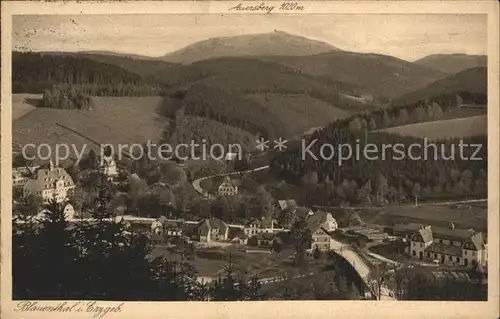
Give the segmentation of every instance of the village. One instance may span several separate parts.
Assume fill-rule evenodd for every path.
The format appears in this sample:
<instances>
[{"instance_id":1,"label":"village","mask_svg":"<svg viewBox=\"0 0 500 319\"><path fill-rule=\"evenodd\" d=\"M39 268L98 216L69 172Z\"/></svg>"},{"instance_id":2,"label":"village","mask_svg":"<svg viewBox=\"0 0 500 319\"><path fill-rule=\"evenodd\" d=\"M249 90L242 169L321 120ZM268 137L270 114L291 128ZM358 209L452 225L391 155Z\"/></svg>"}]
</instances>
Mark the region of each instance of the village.
<instances>
[{"instance_id":1,"label":"village","mask_svg":"<svg viewBox=\"0 0 500 319\"><path fill-rule=\"evenodd\" d=\"M386 225L371 225L363 223L355 227L341 223L338 219L346 214L347 208L325 209L299 206L293 199L280 199L275 203L278 211L277 216L287 215L287 223L279 223L278 218L252 218L245 223L233 223L214 217L191 220L161 216L156 218L140 217L124 214L123 210L117 211L111 219L112 222L123 223L126 232L145 232L157 246L157 251L164 253L182 243L190 244L198 253L216 251L219 259L227 256L226 252L237 252L246 256L261 256L256 259L266 260L268 254L278 254L292 244L292 229L295 222L302 220L310 236L310 241L305 251L311 260L322 254L334 253L343 257L356 271L366 283L372 272L382 263L393 266L404 265L418 265L431 270L435 277L442 277L454 280L469 280L466 270L479 268L484 269L487 265L487 237L485 233L471 229L461 229L450 223L447 227L434 225L413 223ZM75 210L70 199L76 184L64 168L54 166L51 161L47 168L35 166L13 168L13 191L22 194L21 198L34 195L41 197L45 206L53 200L63 205L66 218L70 223L90 218ZM265 277L262 282L267 283L278 278L281 273L283 258L279 262L273 261L271 266L258 264L253 265L253 274L260 274ZM216 193L212 197L226 197L238 194L238 185L228 175L215 187ZM119 170L114 159L105 159L98 171L111 182L117 177ZM221 267L221 263L212 265L205 269L200 265L200 278L207 281L214 280ZM390 284L385 284L384 298L393 299ZM48 210L44 208L34 216L41 219ZM198 258L198 262L205 262L207 258ZM292 253L286 258L291 258Z\"/></svg>"}]
</instances>

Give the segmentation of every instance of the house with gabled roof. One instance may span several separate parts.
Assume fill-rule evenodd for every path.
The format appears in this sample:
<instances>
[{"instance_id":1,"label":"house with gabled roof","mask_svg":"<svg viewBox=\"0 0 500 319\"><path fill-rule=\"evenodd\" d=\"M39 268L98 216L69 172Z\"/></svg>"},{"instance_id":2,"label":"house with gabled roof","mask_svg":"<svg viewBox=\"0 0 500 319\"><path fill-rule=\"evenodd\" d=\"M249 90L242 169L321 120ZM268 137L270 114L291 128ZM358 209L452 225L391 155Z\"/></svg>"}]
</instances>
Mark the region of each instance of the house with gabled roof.
<instances>
[{"instance_id":1,"label":"house with gabled roof","mask_svg":"<svg viewBox=\"0 0 500 319\"><path fill-rule=\"evenodd\" d=\"M287 200L278 200L278 205L281 210L290 209L294 208L298 206L295 201L294 199L289 199Z\"/></svg>"},{"instance_id":2,"label":"house with gabled roof","mask_svg":"<svg viewBox=\"0 0 500 319\"><path fill-rule=\"evenodd\" d=\"M237 183L231 180L229 176L226 176L223 182L218 186L217 191L219 196L233 196L238 194L238 187Z\"/></svg>"},{"instance_id":3,"label":"house with gabled roof","mask_svg":"<svg viewBox=\"0 0 500 319\"><path fill-rule=\"evenodd\" d=\"M417 233L413 234L410 239L409 251L411 256L423 260L434 261L438 263L450 265L470 267L478 264L483 265L487 265L487 244L482 233L474 231L473 229L459 229L455 228L454 224L450 222L450 227L430 226L426 226L419 229Z\"/></svg>"},{"instance_id":4,"label":"house with gabled roof","mask_svg":"<svg viewBox=\"0 0 500 319\"><path fill-rule=\"evenodd\" d=\"M40 167L37 165L35 166L26 166L16 167L12 169L12 186L15 188L22 188L30 178L31 177L35 176L36 170Z\"/></svg>"},{"instance_id":5,"label":"house with gabled roof","mask_svg":"<svg viewBox=\"0 0 500 319\"><path fill-rule=\"evenodd\" d=\"M261 233L256 235L252 238L252 242L256 244L258 246L270 247L276 237L276 235L271 233Z\"/></svg>"},{"instance_id":6,"label":"house with gabled roof","mask_svg":"<svg viewBox=\"0 0 500 319\"><path fill-rule=\"evenodd\" d=\"M305 219L314 214L314 212L309 208L301 206L299 206L292 209L291 210L292 213L295 218L303 218Z\"/></svg>"},{"instance_id":7,"label":"house with gabled roof","mask_svg":"<svg viewBox=\"0 0 500 319\"><path fill-rule=\"evenodd\" d=\"M314 215L308 215L309 217L305 220L311 223L318 223L323 228L327 230L328 231L333 231L338 228L338 224L336 220L332 215L331 213L322 211L323 210L317 210L317 211L312 214Z\"/></svg>"},{"instance_id":8,"label":"house with gabled roof","mask_svg":"<svg viewBox=\"0 0 500 319\"><path fill-rule=\"evenodd\" d=\"M201 242L207 243L213 241L227 241L229 237L229 226L223 221L219 219L213 218L208 218L210 219L205 219L198 223L196 230L196 235L197 239Z\"/></svg>"},{"instance_id":9,"label":"house with gabled roof","mask_svg":"<svg viewBox=\"0 0 500 319\"><path fill-rule=\"evenodd\" d=\"M254 218L247 223L244 228L244 233L248 236L252 236L261 233L274 233L279 231L283 229L275 227L277 225L277 221L276 220L272 218L262 217L261 219L255 218Z\"/></svg>"},{"instance_id":10,"label":"house with gabled roof","mask_svg":"<svg viewBox=\"0 0 500 319\"><path fill-rule=\"evenodd\" d=\"M413 257L417 257L420 259L424 259L424 252L433 242L432 230L430 226L425 226L427 227L422 227L410 237L410 246L409 248Z\"/></svg>"},{"instance_id":11,"label":"house with gabled roof","mask_svg":"<svg viewBox=\"0 0 500 319\"><path fill-rule=\"evenodd\" d=\"M311 252L317 249L324 251L328 251L333 249L333 239L330 232L336 229L336 228L329 229L330 225L325 216L321 216L319 213L316 217L311 217L306 220L309 229L311 233L312 240L309 251Z\"/></svg>"},{"instance_id":12,"label":"house with gabled roof","mask_svg":"<svg viewBox=\"0 0 500 319\"><path fill-rule=\"evenodd\" d=\"M26 196L33 195L41 197L44 203L46 204L53 200L59 203L67 200L70 191L74 189L75 185L71 177L63 167L55 167L51 161L48 169L38 169L36 172L35 177L27 180L23 187L23 195Z\"/></svg>"},{"instance_id":13,"label":"house with gabled roof","mask_svg":"<svg viewBox=\"0 0 500 319\"><path fill-rule=\"evenodd\" d=\"M234 227L230 227L229 232L229 236L228 236L232 244L241 244L246 245L248 242L248 237L241 228Z\"/></svg>"},{"instance_id":14,"label":"house with gabled roof","mask_svg":"<svg viewBox=\"0 0 500 319\"><path fill-rule=\"evenodd\" d=\"M415 223L411 223L407 224L395 224L393 227L393 235L397 237L401 238L406 241L409 241L414 234L418 233L420 229L424 227L424 225Z\"/></svg>"}]
</instances>

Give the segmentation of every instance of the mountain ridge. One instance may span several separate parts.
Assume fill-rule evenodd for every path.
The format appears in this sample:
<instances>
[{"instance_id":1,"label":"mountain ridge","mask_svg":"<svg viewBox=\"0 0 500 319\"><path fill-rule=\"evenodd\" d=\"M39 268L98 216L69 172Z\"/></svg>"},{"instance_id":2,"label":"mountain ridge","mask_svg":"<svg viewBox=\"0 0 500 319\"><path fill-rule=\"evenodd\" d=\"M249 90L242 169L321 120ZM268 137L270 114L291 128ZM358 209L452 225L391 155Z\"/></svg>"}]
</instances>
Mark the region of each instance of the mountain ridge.
<instances>
[{"instance_id":1,"label":"mountain ridge","mask_svg":"<svg viewBox=\"0 0 500 319\"><path fill-rule=\"evenodd\" d=\"M340 49L326 42L312 39L302 36L294 35L281 31L275 30L274 32L223 37L216 37L196 42L178 50L166 54L162 58L165 62L188 64L199 61L204 60L221 57L245 57L263 55L280 55L303 56L336 51L340 51Z\"/></svg>"},{"instance_id":2,"label":"mountain ridge","mask_svg":"<svg viewBox=\"0 0 500 319\"><path fill-rule=\"evenodd\" d=\"M458 53L454 53L452 54L432 54L424 57L420 59L414 61L413 63L426 66L445 73L450 74L456 74L467 69L478 67L487 67L487 55L477 55Z\"/></svg>"},{"instance_id":3,"label":"mountain ridge","mask_svg":"<svg viewBox=\"0 0 500 319\"><path fill-rule=\"evenodd\" d=\"M487 93L487 67L476 67L464 70L456 74L453 74L438 80L418 90L403 95L394 101L395 104L409 104L421 100L431 99L440 95L451 94L469 94L486 97ZM476 99L481 100L484 98L473 98Z\"/></svg>"}]
</instances>

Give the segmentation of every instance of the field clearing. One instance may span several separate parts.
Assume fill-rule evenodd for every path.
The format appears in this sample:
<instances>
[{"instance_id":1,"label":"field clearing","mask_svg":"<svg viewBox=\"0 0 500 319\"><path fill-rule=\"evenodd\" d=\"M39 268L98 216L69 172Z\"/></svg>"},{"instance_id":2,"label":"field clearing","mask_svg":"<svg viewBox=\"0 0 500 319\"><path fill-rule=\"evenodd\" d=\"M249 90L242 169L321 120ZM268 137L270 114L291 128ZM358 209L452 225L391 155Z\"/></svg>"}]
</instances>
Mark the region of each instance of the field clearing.
<instances>
[{"instance_id":1,"label":"field clearing","mask_svg":"<svg viewBox=\"0 0 500 319\"><path fill-rule=\"evenodd\" d=\"M410 206L400 207L391 207L383 209L375 216L371 216L370 220L366 220L361 212L360 215L362 219L370 223L385 225L390 225L398 223L407 223L411 222L418 223L426 223L437 226L448 226L450 222L453 222L457 228L473 228L479 231L487 231L487 210L485 205L470 204L470 205L461 204L446 206L447 205L426 206L414 207Z\"/></svg>"},{"instance_id":2,"label":"field clearing","mask_svg":"<svg viewBox=\"0 0 500 319\"><path fill-rule=\"evenodd\" d=\"M337 119L348 117L351 113L336 107L323 101L312 98L305 94L280 94L269 93L265 94L248 94L247 97L259 103L267 108L285 122L289 129L287 133L289 138L297 134L302 134L309 129L313 127L322 127Z\"/></svg>"},{"instance_id":3,"label":"field clearing","mask_svg":"<svg viewBox=\"0 0 500 319\"><path fill-rule=\"evenodd\" d=\"M429 140L435 140L451 138L456 138L486 135L487 133L487 115L480 115L464 118L458 118L447 120L436 121L411 124L380 130L382 132L393 133L405 136L410 136L420 138L426 138Z\"/></svg>"},{"instance_id":4,"label":"field clearing","mask_svg":"<svg viewBox=\"0 0 500 319\"><path fill-rule=\"evenodd\" d=\"M242 251L235 250L233 246L226 249L197 249L192 263L195 267L199 276L206 277L214 277L223 272L224 266L228 266L229 256L231 250L231 260L233 265L236 269L236 273L244 273L247 275L252 275L259 271L259 277L268 276L274 276L282 273L289 267L286 261L282 261L285 252L281 252L281 257L275 254L259 253L246 253ZM180 261L180 256L167 250L166 248L157 245L153 251L153 256L162 256L170 260ZM261 273L262 270L266 270Z\"/></svg>"},{"instance_id":5,"label":"field clearing","mask_svg":"<svg viewBox=\"0 0 500 319\"><path fill-rule=\"evenodd\" d=\"M80 150L85 143L88 149L98 147L93 141L102 144L108 143L114 145L123 144L146 143L149 139L154 143L158 142L168 121L158 114L158 108L169 101L161 97L94 97L95 107L87 111L81 110L65 109L36 108L13 121L13 141L23 145L29 143L39 144L46 143L52 147L58 144L66 144L73 145Z\"/></svg>"},{"instance_id":6,"label":"field clearing","mask_svg":"<svg viewBox=\"0 0 500 319\"><path fill-rule=\"evenodd\" d=\"M484 115L485 117L487 114L487 109L485 108L471 108L464 107L460 108L454 108L443 113L443 115L440 120L445 120L463 118L478 116Z\"/></svg>"},{"instance_id":7,"label":"field clearing","mask_svg":"<svg viewBox=\"0 0 500 319\"><path fill-rule=\"evenodd\" d=\"M13 121L19 118L36 109L36 101L40 101L42 98L42 94L12 94L12 121Z\"/></svg>"}]
</instances>

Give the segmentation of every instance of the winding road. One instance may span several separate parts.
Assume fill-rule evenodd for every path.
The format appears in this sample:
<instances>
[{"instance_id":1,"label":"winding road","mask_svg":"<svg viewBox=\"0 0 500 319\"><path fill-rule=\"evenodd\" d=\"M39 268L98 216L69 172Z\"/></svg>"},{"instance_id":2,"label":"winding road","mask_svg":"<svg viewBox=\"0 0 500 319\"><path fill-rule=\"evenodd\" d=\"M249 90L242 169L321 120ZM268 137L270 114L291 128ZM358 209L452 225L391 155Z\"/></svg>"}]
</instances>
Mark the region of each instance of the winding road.
<instances>
[{"instance_id":1,"label":"winding road","mask_svg":"<svg viewBox=\"0 0 500 319\"><path fill-rule=\"evenodd\" d=\"M266 166L261 166L256 168L244 171L227 173L217 174L209 176L199 178L193 181L192 184L193 188L202 196L209 198L210 194L201 187L200 183L204 180L210 179L212 178L229 176L255 172L267 169L271 166L268 165L264 165Z\"/></svg>"},{"instance_id":2,"label":"winding road","mask_svg":"<svg viewBox=\"0 0 500 319\"><path fill-rule=\"evenodd\" d=\"M331 249L344 258L356 271L368 287L372 286L370 275L371 268L370 267L362 256L350 245L342 243L332 238L333 249ZM217 174L196 179L192 183L194 189L201 195L207 198L210 198L210 194L201 187L200 182L211 178L228 176L254 172L270 168L269 164L257 168L240 172ZM423 203L419 206L447 205L456 204L462 204L482 202L486 202L488 199L476 199L474 200L451 201L447 202ZM381 288L380 300L396 300L393 296L396 294L388 287L384 285ZM383 262L398 264L396 262L376 254L371 256ZM281 278L275 277L260 279L261 283L277 282L282 280ZM367 208L379 209L382 207L345 207L348 208L354 209ZM405 205L409 207L414 205Z\"/></svg>"}]
</instances>

